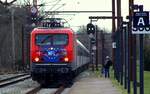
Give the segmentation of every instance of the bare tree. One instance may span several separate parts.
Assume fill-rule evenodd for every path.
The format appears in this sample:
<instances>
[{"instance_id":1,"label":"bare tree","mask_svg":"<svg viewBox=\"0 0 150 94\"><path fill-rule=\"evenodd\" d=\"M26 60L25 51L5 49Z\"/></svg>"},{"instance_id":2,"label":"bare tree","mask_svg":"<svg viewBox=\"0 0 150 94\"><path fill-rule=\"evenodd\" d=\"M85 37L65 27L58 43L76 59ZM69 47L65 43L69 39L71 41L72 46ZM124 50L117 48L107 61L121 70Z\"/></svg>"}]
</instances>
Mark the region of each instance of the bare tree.
<instances>
[{"instance_id":1,"label":"bare tree","mask_svg":"<svg viewBox=\"0 0 150 94\"><path fill-rule=\"evenodd\" d=\"M4 1L6 2L4 2L0 0L0 4L1 4L7 7L8 6L12 5L13 3L17 1L18 0L12 0L11 2L7 2L7 0Z\"/></svg>"},{"instance_id":2,"label":"bare tree","mask_svg":"<svg viewBox=\"0 0 150 94\"><path fill-rule=\"evenodd\" d=\"M16 4L20 6L31 6L31 4L30 0L17 0Z\"/></svg>"}]
</instances>

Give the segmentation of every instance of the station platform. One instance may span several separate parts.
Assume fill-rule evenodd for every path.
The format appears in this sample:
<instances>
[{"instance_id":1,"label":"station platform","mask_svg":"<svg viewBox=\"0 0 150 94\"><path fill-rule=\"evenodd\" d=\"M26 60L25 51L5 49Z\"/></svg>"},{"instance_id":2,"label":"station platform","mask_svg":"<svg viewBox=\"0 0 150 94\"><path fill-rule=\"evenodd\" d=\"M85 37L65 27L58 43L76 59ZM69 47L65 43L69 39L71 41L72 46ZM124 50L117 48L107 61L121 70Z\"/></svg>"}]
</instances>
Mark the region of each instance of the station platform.
<instances>
[{"instance_id":1,"label":"station platform","mask_svg":"<svg viewBox=\"0 0 150 94\"><path fill-rule=\"evenodd\" d=\"M121 94L121 92L114 86L109 78L100 77L92 76L90 75L92 74L87 72L85 76L81 77L80 78L80 79L76 81L74 85L72 87L69 94Z\"/></svg>"}]
</instances>

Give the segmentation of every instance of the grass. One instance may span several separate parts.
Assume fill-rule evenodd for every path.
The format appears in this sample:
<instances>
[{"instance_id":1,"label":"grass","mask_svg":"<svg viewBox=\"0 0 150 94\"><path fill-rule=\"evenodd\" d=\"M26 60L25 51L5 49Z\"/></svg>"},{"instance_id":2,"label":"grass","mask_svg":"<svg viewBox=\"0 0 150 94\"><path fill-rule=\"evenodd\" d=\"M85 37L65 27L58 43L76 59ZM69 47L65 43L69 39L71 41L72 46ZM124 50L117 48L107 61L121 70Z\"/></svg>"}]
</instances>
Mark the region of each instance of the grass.
<instances>
[{"instance_id":1,"label":"grass","mask_svg":"<svg viewBox=\"0 0 150 94\"><path fill-rule=\"evenodd\" d=\"M119 91L120 92L122 93L120 94L128 94L126 92L120 84L115 80L113 76L113 71L111 67L110 72L110 78L112 82L113 86L115 86ZM100 79L104 79L104 77L102 77L100 72L101 70L100 71L101 65L98 71L94 71L94 74Z\"/></svg>"},{"instance_id":2,"label":"grass","mask_svg":"<svg viewBox=\"0 0 150 94\"><path fill-rule=\"evenodd\" d=\"M144 71L144 94L150 94L150 71ZM111 78L113 85L117 88L118 88L119 91L123 94L128 94L126 89L124 89L124 87L119 84L121 83L118 83L116 79L114 79L113 75L113 71L111 71ZM133 94L133 84L131 81L131 93L129 94ZM136 94L139 94L139 88L138 86L137 91L138 93ZM139 77L138 75L137 77ZM138 74L139 74L139 73L138 72Z\"/></svg>"},{"instance_id":3,"label":"grass","mask_svg":"<svg viewBox=\"0 0 150 94\"><path fill-rule=\"evenodd\" d=\"M149 71L145 71L144 74L144 89L145 93L143 94L150 94L150 71L148 72Z\"/></svg>"},{"instance_id":4,"label":"grass","mask_svg":"<svg viewBox=\"0 0 150 94\"><path fill-rule=\"evenodd\" d=\"M127 91L123 88L124 87L119 84L121 83L117 83L119 82L114 78L114 72L112 68L110 71L110 78L112 82L112 83L121 93L122 94L127 94Z\"/></svg>"},{"instance_id":5,"label":"grass","mask_svg":"<svg viewBox=\"0 0 150 94\"><path fill-rule=\"evenodd\" d=\"M113 84L121 93L122 94L128 94L127 91L127 89L124 89L124 86L121 86L120 83L118 83L116 79L115 80L113 75L114 75L113 69L111 67L110 72L110 78ZM144 71L144 94L150 94L150 71ZM139 83L139 65L137 65L137 79ZM101 78L100 75L100 70L96 71L93 72L97 75L97 76ZM129 94L133 94L133 84L131 81L131 93ZM138 93L136 94L139 94L139 88L138 86L137 91Z\"/></svg>"}]
</instances>

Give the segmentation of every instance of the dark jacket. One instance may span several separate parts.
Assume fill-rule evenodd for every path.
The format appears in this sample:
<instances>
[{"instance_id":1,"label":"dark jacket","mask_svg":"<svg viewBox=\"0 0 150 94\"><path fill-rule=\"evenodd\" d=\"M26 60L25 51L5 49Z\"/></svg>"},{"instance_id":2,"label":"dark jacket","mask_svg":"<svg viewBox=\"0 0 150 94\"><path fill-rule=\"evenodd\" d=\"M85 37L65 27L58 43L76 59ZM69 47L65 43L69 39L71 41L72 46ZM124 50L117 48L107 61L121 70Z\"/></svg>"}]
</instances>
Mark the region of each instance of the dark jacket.
<instances>
[{"instance_id":1,"label":"dark jacket","mask_svg":"<svg viewBox=\"0 0 150 94\"><path fill-rule=\"evenodd\" d=\"M106 60L104 64L104 68L108 68L109 70L109 68L112 64L112 61L110 60Z\"/></svg>"}]
</instances>

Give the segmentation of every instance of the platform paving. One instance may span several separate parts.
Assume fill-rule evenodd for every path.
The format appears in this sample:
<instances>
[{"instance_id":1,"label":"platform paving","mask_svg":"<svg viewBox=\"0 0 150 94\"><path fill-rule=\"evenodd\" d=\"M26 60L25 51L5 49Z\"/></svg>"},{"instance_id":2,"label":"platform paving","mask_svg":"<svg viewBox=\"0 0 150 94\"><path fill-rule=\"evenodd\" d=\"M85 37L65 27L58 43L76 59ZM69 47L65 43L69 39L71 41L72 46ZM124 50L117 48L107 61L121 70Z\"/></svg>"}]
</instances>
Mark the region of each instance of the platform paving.
<instances>
[{"instance_id":1,"label":"platform paving","mask_svg":"<svg viewBox=\"0 0 150 94\"><path fill-rule=\"evenodd\" d=\"M119 92L119 91L112 83L110 79L101 77L100 79L100 77L92 76L84 76L86 77L82 77L77 81L76 82L72 87L69 93L70 94L121 94L121 92Z\"/></svg>"}]
</instances>

